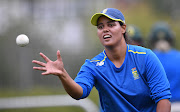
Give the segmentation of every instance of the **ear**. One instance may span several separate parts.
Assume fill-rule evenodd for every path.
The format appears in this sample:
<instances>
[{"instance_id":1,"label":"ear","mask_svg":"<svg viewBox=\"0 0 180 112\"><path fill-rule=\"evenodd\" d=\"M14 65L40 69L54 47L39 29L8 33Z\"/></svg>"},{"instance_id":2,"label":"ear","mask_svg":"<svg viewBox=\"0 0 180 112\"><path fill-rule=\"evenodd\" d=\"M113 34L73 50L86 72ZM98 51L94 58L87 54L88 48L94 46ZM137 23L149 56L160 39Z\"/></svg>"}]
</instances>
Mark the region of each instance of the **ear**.
<instances>
[{"instance_id":1,"label":"ear","mask_svg":"<svg viewBox=\"0 0 180 112\"><path fill-rule=\"evenodd\" d=\"M120 27L122 27L122 33L124 34L126 31L126 24L124 24Z\"/></svg>"}]
</instances>

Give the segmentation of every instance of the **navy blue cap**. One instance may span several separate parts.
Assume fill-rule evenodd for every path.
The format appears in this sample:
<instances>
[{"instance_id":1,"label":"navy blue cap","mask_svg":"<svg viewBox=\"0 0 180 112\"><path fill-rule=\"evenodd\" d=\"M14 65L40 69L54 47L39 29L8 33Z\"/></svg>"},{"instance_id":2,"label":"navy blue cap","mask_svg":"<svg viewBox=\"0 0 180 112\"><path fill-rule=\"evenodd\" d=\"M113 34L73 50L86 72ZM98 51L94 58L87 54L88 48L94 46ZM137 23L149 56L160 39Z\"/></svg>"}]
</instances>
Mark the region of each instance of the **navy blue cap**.
<instances>
[{"instance_id":1,"label":"navy blue cap","mask_svg":"<svg viewBox=\"0 0 180 112\"><path fill-rule=\"evenodd\" d=\"M107 8L105 9L99 13L96 13L92 16L91 21L92 25L97 26L97 22L99 17L104 16L105 16L112 20L119 21L125 24L125 20L124 16L120 10L113 8Z\"/></svg>"}]
</instances>

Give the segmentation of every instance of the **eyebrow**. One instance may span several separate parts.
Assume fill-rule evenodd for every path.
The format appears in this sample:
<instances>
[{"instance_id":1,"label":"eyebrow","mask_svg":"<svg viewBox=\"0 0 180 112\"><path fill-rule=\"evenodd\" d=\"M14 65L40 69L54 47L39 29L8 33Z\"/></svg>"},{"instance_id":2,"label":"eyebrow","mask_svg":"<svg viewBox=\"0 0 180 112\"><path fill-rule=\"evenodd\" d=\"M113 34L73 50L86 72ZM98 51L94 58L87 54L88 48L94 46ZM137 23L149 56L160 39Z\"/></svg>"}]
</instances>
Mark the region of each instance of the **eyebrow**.
<instances>
[{"instance_id":1,"label":"eyebrow","mask_svg":"<svg viewBox=\"0 0 180 112\"><path fill-rule=\"evenodd\" d=\"M106 23L112 23L116 21L113 20L111 20ZM102 24L104 23L100 23L98 24L97 25L97 26Z\"/></svg>"},{"instance_id":2,"label":"eyebrow","mask_svg":"<svg viewBox=\"0 0 180 112\"><path fill-rule=\"evenodd\" d=\"M108 23L114 23L116 21L112 20L110 21L106 22Z\"/></svg>"}]
</instances>

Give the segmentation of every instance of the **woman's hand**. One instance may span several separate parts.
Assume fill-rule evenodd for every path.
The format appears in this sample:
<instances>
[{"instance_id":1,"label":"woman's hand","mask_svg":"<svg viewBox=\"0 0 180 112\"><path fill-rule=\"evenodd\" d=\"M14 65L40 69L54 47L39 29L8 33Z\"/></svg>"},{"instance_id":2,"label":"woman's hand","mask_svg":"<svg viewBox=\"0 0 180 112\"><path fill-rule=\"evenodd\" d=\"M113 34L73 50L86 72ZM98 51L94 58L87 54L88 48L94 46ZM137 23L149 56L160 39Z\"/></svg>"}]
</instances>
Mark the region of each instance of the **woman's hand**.
<instances>
[{"instance_id":1,"label":"woman's hand","mask_svg":"<svg viewBox=\"0 0 180 112\"><path fill-rule=\"evenodd\" d=\"M33 67L33 69L44 71L46 71L41 74L43 75L47 75L52 74L57 76L61 76L66 72L64 68L64 64L63 64L62 60L59 49L57 52L57 59L56 61L52 61L46 56L42 53L40 53L40 55L47 63L42 62L35 60L32 61L32 62L41 66L43 67Z\"/></svg>"},{"instance_id":2,"label":"woman's hand","mask_svg":"<svg viewBox=\"0 0 180 112\"><path fill-rule=\"evenodd\" d=\"M64 68L64 64L63 64L62 60L59 49L57 52L57 59L56 61L52 61L46 56L42 53L40 53L41 57L48 63L41 62L36 60L33 60L32 62L41 66L43 67L33 67L33 69L44 71L46 71L41 74L43 75L47 75L52 74L58 76L62 83L67 93L73 98L78 99L83 95L83 91L82 87L75 82L69 75Z\"/></svg>"}]
</instances>

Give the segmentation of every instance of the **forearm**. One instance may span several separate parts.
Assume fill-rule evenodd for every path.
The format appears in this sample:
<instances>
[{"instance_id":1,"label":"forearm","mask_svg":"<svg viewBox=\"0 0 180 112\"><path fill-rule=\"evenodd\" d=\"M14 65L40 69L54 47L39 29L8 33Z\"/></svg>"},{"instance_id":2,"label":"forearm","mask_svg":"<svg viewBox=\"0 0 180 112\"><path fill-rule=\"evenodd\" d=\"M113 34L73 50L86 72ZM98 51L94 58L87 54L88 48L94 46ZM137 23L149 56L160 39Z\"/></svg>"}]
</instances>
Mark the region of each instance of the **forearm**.
<instances>
[{"instance_id":1,"label":"forearm","mask_svg":"<svg viewBox=\"0 0 180 112\"><path fill-rule=\"evenodd\" d=\"M160 100L157 105L156 111L159 112L170 112L171 110L171 104L169 100L167 99L162 99L164 100Z\"/></svg>"},{"instance_id":2,"label":"forearm","mask_svg":"<svg viewBox=\"0 0 180 112\"><path fill-rule=\"evenodd\" d=\"M65 72L64 75L59 76L60 79L64 87L64 88L69 95L73 98L75 99L79 99L83 94L83 90L81 86L74 81L68 74L65 70Z\"/></svg>"}]
</instances>

